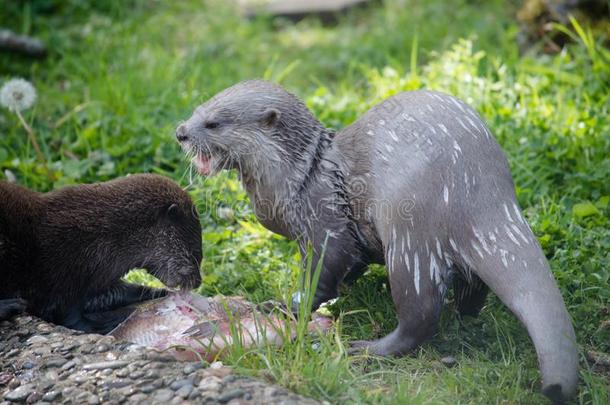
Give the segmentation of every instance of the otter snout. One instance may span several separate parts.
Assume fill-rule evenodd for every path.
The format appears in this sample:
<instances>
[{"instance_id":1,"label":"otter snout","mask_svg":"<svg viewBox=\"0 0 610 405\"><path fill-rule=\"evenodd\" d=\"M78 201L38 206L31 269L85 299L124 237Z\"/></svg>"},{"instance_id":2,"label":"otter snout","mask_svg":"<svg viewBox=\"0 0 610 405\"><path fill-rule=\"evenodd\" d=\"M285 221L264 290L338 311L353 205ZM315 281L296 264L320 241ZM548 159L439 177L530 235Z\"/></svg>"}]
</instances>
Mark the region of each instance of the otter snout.
<instances>
[{"instance_id":1,"label":"otter snout","mask_svg":"<svg viewBox=\"0 0 610 405\"><path fill-rule=\"evenodd\" d=\"M189 136L188 131L186 124L183 123L178 126L176 130L176 134L175 134L178 141L178 142L182 143L187 141L189 140Z\"/></svg>"},{"instance_id":2,"label":"otter snout","mask_svg":"<svg viewBox=\"0 0 610 405\"><path fill-rule=\"evenodd\" d=\"M179 288L182 290L190 290L195 288L199 286L202 281L199 269L189 266L180 268L169 275L164 275L158 278L169 288L172 289Z\"/></svg>"}]
</instances>

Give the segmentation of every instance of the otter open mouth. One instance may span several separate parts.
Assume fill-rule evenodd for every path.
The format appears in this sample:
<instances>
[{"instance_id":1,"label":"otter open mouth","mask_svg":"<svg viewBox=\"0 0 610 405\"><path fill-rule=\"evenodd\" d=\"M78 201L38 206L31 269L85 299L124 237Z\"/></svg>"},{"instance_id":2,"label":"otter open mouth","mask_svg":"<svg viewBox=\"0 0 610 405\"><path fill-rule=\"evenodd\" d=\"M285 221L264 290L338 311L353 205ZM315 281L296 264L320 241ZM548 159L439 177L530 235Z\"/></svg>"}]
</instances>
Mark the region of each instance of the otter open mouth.
<instances>
[{"instance_id":1,"label":"otter open mouth","mask_svg":"<svg viewBox=\"0 0 610 405\"><path fill-rule=\"evenodd\" d=\"M200 174L206 176L210 175L212 167L211 156L203 153L199 152L192 160L197 169Z\"/></svg>"}]
</instances>

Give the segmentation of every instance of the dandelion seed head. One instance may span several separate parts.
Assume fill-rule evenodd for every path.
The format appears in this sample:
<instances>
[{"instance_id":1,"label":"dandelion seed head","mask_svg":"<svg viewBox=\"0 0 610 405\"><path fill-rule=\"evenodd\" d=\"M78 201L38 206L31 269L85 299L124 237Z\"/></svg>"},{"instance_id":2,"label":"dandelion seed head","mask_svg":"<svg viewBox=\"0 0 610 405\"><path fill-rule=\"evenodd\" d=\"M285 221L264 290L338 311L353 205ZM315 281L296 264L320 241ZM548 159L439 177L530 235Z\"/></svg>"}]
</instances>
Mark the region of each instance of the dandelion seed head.
<instances>
[{"instance_id":1,"label":"dandelion seed head","mask_svg":"<svg viewBox=\"0 0 610 405\"><path fill-rule=\"evenodd\" d=\"M37 95L35 89L31 83L26 80L19 78L18 78L7 81L0 90L0 105L14 112L22 111L32 107L36 100Z\"/></svg>"}]
</instances>

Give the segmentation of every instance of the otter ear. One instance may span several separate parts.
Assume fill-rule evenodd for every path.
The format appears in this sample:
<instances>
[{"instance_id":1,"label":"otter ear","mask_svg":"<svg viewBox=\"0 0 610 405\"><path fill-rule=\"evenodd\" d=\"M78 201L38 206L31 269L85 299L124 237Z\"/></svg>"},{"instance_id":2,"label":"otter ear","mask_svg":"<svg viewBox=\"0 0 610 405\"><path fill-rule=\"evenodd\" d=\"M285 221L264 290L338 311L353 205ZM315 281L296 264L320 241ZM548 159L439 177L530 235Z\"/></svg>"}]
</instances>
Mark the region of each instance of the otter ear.
<instances>
[{"instance_id":1,"label":"otter ear","mask_svg":"<svg viewBox=\"0 0 610 405\"><path fill-rule=\"evenodd\" d=\"M177 219L179 216L179 212L180 214L179 208L177 204L173 203L167 209L167 216L171 219Z\"/></svg>"},{"instance_id":2,"label":"otter ear","mask_svg":"<svg viewBox=\"0 0 610 405\"><path fill-rule=\"evenodd\" d=\"M276 125L280 118L281 114L281 113L278 109L274 108L270 107L272 108L267 108L263 113L260 120L262 124L268 127L272 127Z\"/></svg>"}]
</instances>

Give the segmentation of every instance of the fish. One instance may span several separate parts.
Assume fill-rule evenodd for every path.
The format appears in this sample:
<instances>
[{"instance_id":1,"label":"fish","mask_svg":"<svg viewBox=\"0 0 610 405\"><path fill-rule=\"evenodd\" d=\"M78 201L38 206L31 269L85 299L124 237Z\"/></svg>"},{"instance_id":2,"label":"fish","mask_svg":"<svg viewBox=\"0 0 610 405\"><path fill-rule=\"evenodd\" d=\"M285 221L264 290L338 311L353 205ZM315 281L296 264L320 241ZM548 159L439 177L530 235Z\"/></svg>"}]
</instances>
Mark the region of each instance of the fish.
<instances>
[{"instance_id":1,"label":"fish","mask_svg":"<svg viewBox=\"0 0 610 405\"><path fill-rule=\"evenodd\" d=\"M267 344L281 347L286 339L295 339L297 320L279 303L268 301L261 305L254 304L239 296L223 296L205 297L194 292L170 292L166 297L148 301L137 306L127 318L108 334L117 339L130 342L160 351L166 351L179 361L195 361L199 360L214 361L221 357L230 346L238 344L245 348L250 348ZM325 333L333 326L332 318L315 312L307 326L309 332Z\"/></svg>"}]
</instances>

